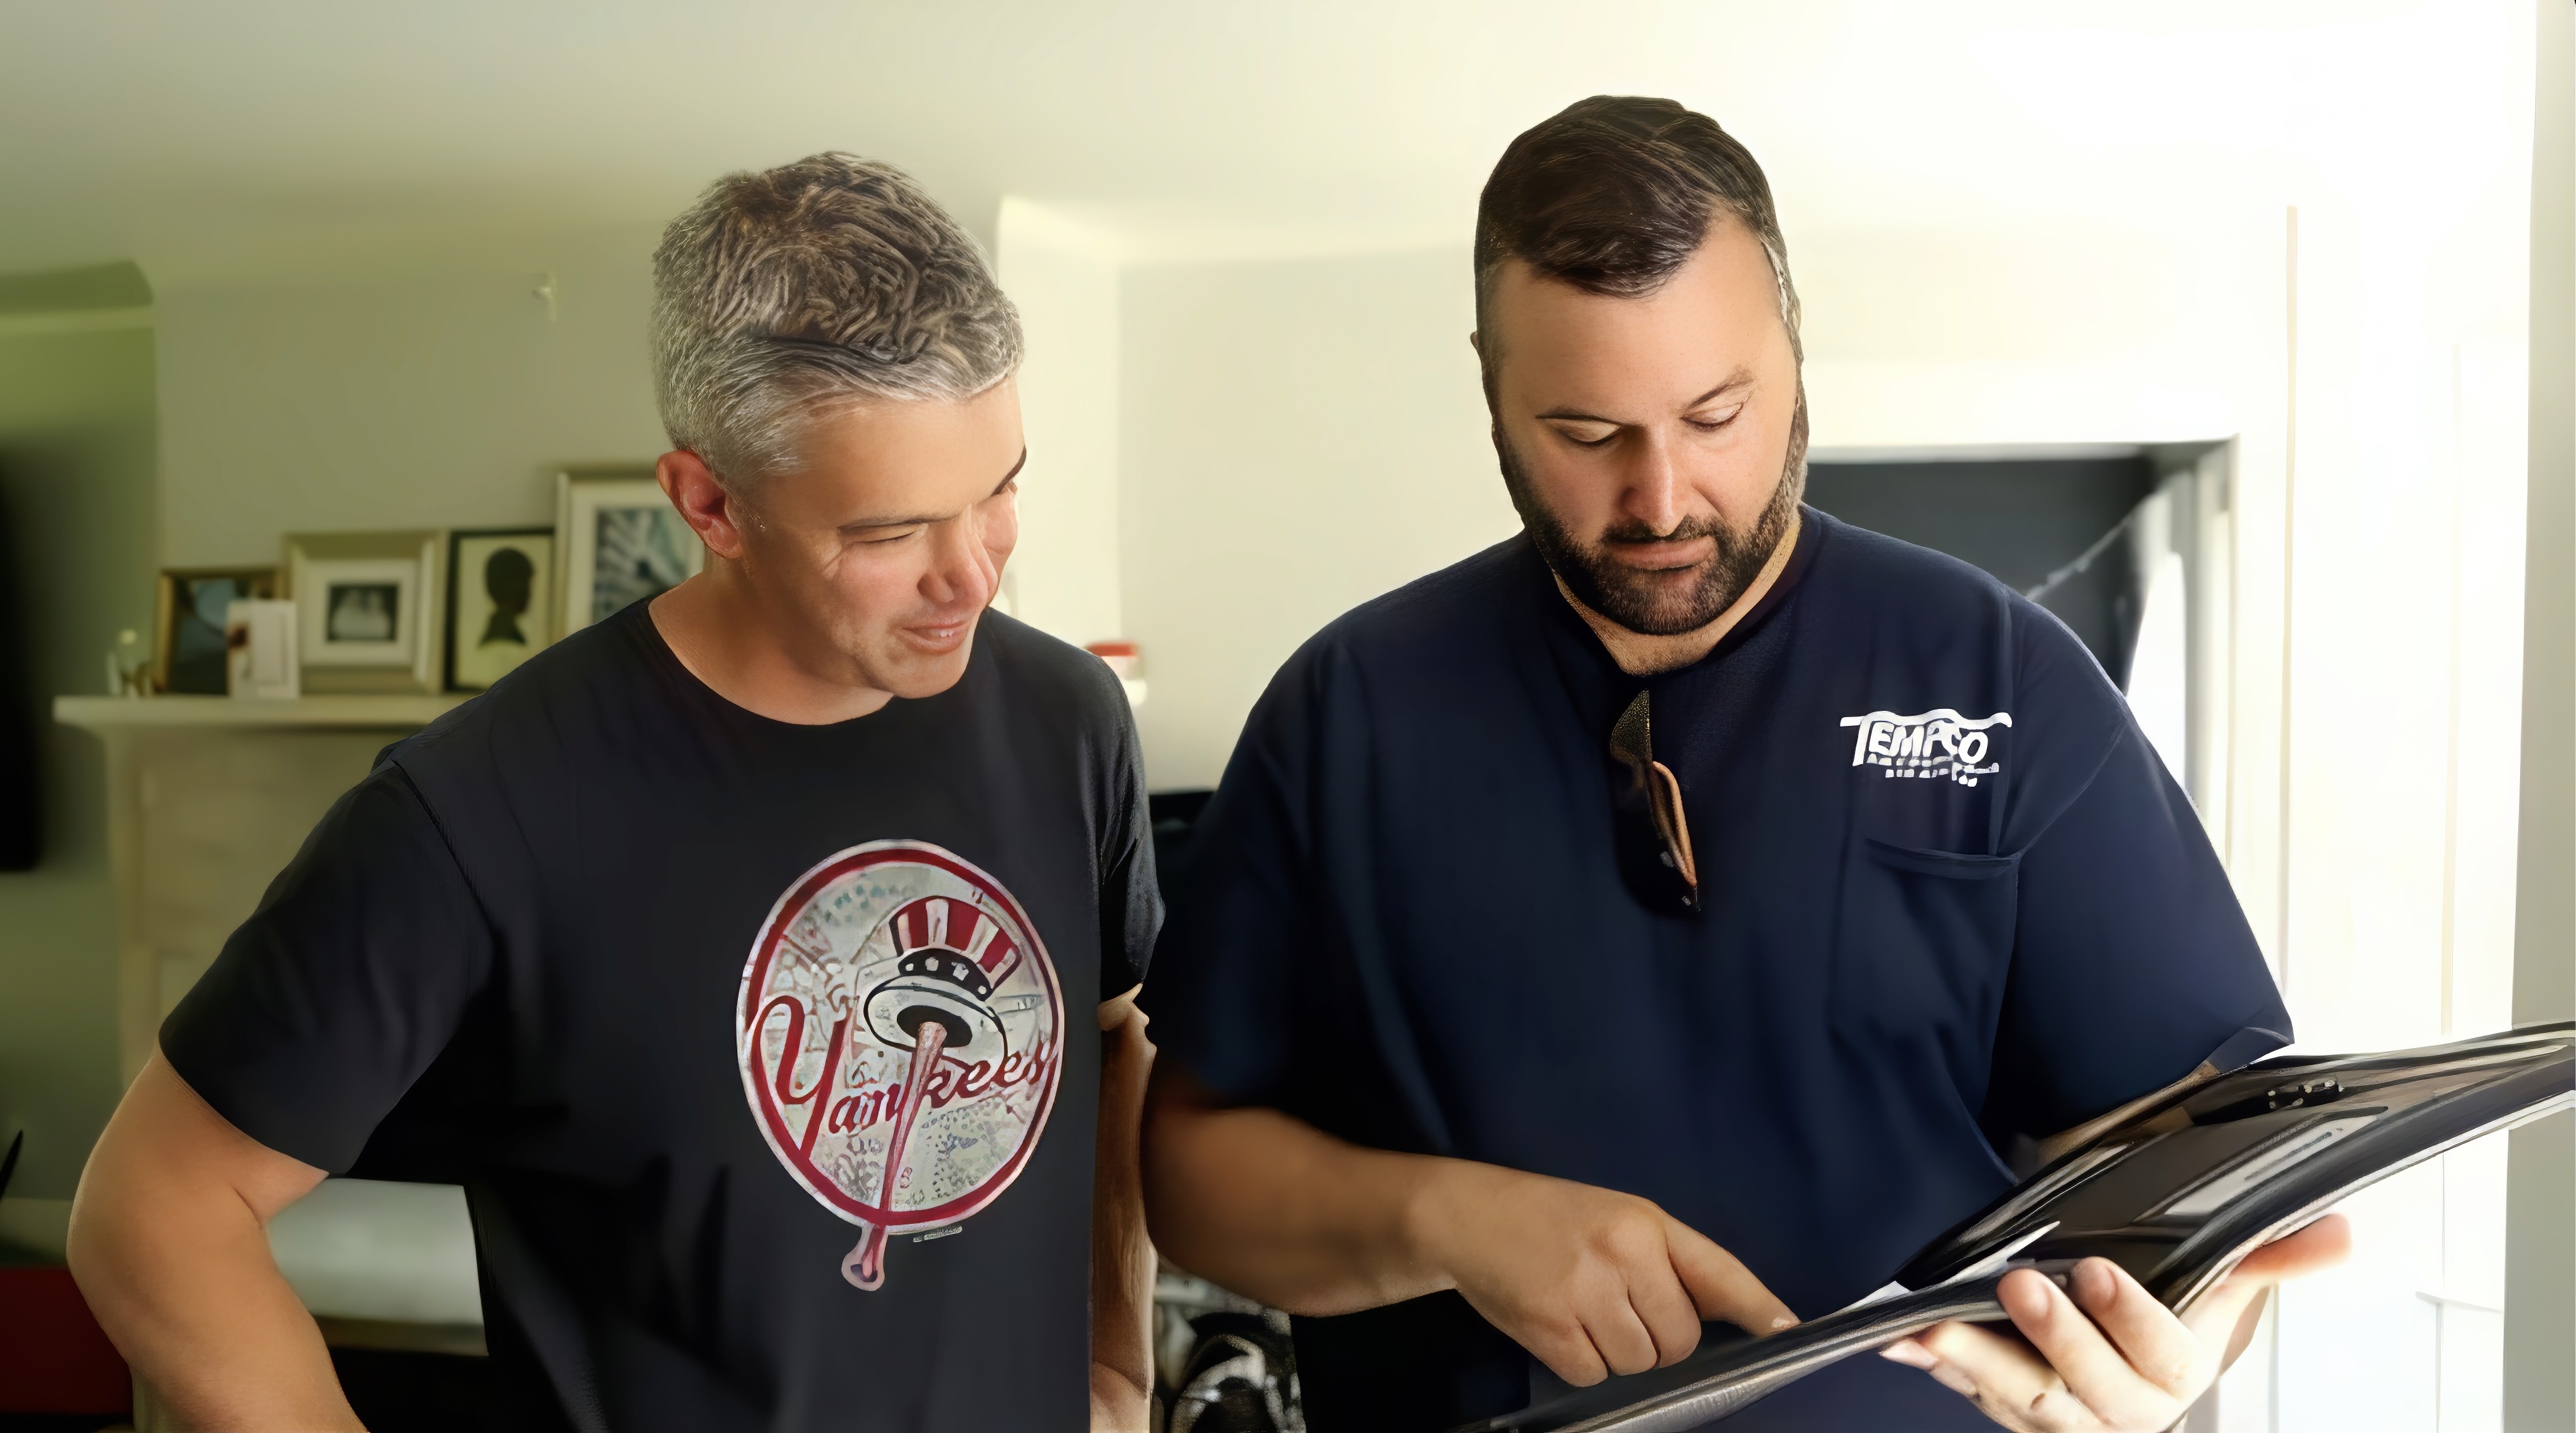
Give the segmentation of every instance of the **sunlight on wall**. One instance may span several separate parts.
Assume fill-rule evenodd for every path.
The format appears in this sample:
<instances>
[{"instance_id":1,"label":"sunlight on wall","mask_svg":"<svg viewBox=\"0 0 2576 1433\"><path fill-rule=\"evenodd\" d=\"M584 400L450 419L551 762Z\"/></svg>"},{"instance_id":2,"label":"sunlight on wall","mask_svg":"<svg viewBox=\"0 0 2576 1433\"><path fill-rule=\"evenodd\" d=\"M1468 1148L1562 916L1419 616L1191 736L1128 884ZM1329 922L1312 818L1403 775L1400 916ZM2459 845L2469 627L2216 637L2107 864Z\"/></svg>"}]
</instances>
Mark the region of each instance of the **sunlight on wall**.
<instances>
[{"instance_id":1,"label":"sunlight on wall","mask_svg":"<svg viewBox=\"0 0 2576 1433\"><path fill-rule=\"evenodd\" d=\"M1012 614L1076 645L1124 635L1119 584L1119 272L1117 256L1105 237L1054 211L1011 196L1000 204L995 259L1000 281L1022 316L1028 349L1018 381L1029 452L1020 492L1021 540L1004 577Z\"/></svg>"},{"instance_id":2,"label":"sunlight on wall","mask_svg":"<svg viewBox=\"0 0 2576 1433\"><path fill-rule=\"evenodd\" d=\"M2137 643L2131 661L2127 698L2137 721L2178 784L2188 783L2189 765L2186 753L2188 730L2187 658L2188 614L2185 595L2186 574L2181 553L2167 549L2149 574Z\"/></svg>"}]
</instances>

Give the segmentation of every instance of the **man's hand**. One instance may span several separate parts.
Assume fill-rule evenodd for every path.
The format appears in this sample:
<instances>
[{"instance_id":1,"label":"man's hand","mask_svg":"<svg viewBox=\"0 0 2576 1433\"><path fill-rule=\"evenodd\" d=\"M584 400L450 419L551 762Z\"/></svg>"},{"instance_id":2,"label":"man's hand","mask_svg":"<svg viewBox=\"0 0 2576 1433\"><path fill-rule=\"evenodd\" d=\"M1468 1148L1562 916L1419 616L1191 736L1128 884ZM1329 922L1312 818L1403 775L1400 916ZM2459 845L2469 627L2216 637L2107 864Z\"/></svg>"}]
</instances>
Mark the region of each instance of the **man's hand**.
<instances>
[{"instance_id":1,"label":"man's hand","mask_svg":"<svg viewBox=\"0 0 2576 1433\"><path fill-rule=\"evenodd\" d=\"M1465 1161L1440 1161L1429 1169L1415 1211L1415 1237L1427 1261L1440 1268L1475 1310L1574 1386L1675 1363L1696 1350L1703 1319L1724 1319L1759 1335L1790 1326L1796 1317L1733 1256L1645 1199L1559 1179Z\"/></svg>"},{"instance_id":2,"label":"man's hand","mask_svg":"<svg viewBox=\"0 0 2576 1433\"><path fill-rule=\"evenodd\" d=\"M1178 1069L1157 1074L1147 1112L1146 1200L1157 1243L1180 1264L1235 1291L1308 1317L1350 1313L1452 1289L1571 1384L1585 1385L1679 1360L1696 1347L1703 1318L1723 1319L1762 1335L1796 1320L1738 1260L1642 1198L1487 1164L1357 1147L1271 1108L1223 1106Z\"/></svg>"},{"instance_id":3,"label":"man's hand","mask_svg":"<svg viewBox=\"0 0 2576 1433\"><path fill-rule=\"evenodd\" d=\"M2267 1292L2280 1281L2343 1262L2351 1247L2349 1222L2332 1214L2251 1254L2179 1319L2146 1293L2130 1275L2105 1259L2086 1259L2071 1272L2072 1296L2035 1272L2019 1271L2003 1279L1998 1295L2022 1339L1962 1323L1947 1323L1883 1350L1884 1356L1920 1369L1973 1401L1998 1424L2027 1433L2059 1433L2063 1430L2130 1430L2147 1433L2170 1428L2246 1345Z\"/></svg>"}]
</instances>

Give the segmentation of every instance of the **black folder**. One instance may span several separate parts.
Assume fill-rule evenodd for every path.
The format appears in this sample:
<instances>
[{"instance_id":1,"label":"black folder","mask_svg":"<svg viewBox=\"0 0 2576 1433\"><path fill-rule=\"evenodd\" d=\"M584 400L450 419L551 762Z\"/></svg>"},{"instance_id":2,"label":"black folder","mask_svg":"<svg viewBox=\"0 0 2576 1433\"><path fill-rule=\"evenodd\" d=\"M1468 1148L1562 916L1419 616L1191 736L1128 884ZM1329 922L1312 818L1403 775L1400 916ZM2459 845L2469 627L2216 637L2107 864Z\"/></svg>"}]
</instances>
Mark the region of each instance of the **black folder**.
<instances>
[{"instance_id":1,"label":"black folder","mask_svg":"<svg viewBox=\"0 0 2576 1433\"><path fill-rule=\"evenodd\" d=\"M1878 1296L1771 1336L1714 1343L1671 1367L1603 1384L1461 1429L1460 1433L1676 1433L1730 1414L1818 1368L1950 1320L2001 1321L1995 1286L2010 1270L2029 1267L2062 1281L2077 1260L2098 1255L2119 1264L2165 1305L2183 1312L2254 1248L2300 1228L2352 1193L2448 1149L2576 1104L2576 1026L2563 1021L2435 1047L2370 1055L2276 1057L2171 1093L2121 1113L2016 1188L1920 1250Z\"/></svg>"}]
</instances>

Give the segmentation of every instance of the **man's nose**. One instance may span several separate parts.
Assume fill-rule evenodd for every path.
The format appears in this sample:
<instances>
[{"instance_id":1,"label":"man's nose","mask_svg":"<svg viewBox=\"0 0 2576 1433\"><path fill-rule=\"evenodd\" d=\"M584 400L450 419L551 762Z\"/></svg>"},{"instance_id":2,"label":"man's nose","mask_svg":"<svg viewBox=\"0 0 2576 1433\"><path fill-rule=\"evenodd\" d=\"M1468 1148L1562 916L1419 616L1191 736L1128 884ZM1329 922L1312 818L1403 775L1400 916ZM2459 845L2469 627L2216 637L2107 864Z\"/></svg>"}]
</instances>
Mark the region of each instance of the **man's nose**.
<instances>
[{"instance_id":1,"label":"man's nose","mask_svg":"<svg viewBox=\"0 0 2576 1433\"><path fill-rule=\"evenodd\" d=\"M1623 504L1627 514L1656 534L1670 533L1679 526L1685 501L1672 447L1666 436L1650 429L1640 434L1638 441L1631 445Z\"/></svg>"},{"instance_id":2,"label":"man's nose","mask_svg":"<svg viewBox=\"0 0 2576 1433\"><path fill-rule=\"evenodd\" d=\"M931 561L922 579L922 594L939 605L987 605L993 594L995 573L971 512L960 519L934 524Z\"/></svg>"}]
</instances>

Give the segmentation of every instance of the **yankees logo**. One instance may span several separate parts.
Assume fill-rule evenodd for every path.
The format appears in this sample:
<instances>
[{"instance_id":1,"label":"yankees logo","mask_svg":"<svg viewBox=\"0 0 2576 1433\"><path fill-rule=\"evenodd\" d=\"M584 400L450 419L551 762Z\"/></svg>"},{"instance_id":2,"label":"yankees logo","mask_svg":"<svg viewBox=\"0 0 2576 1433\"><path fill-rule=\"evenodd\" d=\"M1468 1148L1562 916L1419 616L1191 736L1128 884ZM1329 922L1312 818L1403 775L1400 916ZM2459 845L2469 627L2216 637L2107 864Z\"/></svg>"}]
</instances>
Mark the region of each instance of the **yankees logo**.
<instances>
[{"instance_id":1,"label":"yankees logo","mask_svg":"<svg viewBox=\"0 0 2576 1433\"><path fill-rule=\"evenodd\" d=\"M839 852L799 878L780 899L756 939L741 979L737 1021L739 1065L752 1115L781 1164L819 1203L862 1230L842 1272L859 1289L881 1287L887 1239L896 1231L925 1231L916 1240L947 1233L1007 1190L1037 1143L1054 1097L1061 1065L1063 1006L1054 971L1030 920L999 882L961 858L927 842L876 841Z\"/></svg>"}]
</instances>

